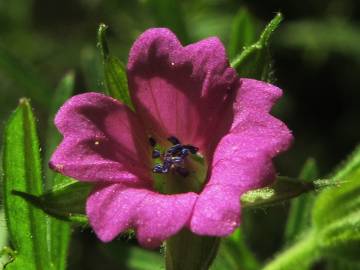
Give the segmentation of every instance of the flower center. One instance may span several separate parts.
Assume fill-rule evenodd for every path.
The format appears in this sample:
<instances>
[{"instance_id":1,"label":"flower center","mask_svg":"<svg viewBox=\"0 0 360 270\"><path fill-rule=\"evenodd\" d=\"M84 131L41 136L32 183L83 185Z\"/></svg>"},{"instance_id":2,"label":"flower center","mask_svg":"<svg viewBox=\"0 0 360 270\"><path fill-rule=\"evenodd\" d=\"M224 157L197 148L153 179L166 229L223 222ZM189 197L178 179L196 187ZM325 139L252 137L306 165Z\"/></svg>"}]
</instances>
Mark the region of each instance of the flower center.
<instances>
[{"instance_id":1,"label":"flower center","mask_svg":"<svg viewBox=\"0 0 360 270\"><path fill-rule=\"evenodd\" d=\"M196 147L191 145L183 145L176 137L172 136L167 139L172 143L172 146L163 152L161 152L154 148L152 152L152 158L155 159L160 158L162 162L154 165L152 170L154 173L165 174L171 171L175 171L178 174L184 177L188 176L190 172L185 165L186 160L189 155L194 155L200 150ZM149 138L149 142L152 147L156 147L156 142L153 138Z\"/></svg>"}]
</instances>

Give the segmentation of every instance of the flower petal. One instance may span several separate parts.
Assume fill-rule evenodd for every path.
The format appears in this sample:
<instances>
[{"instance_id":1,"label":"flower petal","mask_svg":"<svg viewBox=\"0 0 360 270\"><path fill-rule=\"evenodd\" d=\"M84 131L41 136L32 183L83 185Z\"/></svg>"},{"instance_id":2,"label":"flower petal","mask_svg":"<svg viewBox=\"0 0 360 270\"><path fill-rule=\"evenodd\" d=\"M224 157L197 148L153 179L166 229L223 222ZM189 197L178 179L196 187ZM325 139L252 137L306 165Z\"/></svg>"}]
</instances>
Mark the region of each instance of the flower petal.
<instances>
[{"instance_id":1,"label":"flower petal","mask_svg":"<svg viewBox=\"0 0 360 270\"><path fill-rule=\"evenodd\" d=\"M194 193L188 193L173 195L165 195L156 193L150 190L132 187L126 187L120 184L111 184L107 185L97 186L88 198L86 208L87 213L91 225L97 235L102 241L107 242L112 240L122 232L130 228L134 228L137 233L137 238L141 245L148 247L158 247L164 240L180 231L188 223L197 195Z\"/></svg>"},{"instance_id":2,"label":"flower petal","mask_svg":"<svg viewBox=\"0 0 360 270\"><path fill-rule=\"evenodd\" d=\"M268 113L271 107L281 94L281 90L269 84L255 80L243 79L234 107L235 115L231 131L221 139L215 151L208 183L201 194L195 206L190 228L194 233L224 236L232 231L226 224L239 224L240 207L239 202L241 194L251 189L259 188L268 184L273 180L275 172L272 163L272 158L281 152L286 150L292 141L292 135L286 126Z\"/></svg>"},{"instance_id":3,"label":"flower petal","mask_svg":"<svg viewBox=\"0 0 360 270\"><path fill-rule=\"evenodd\" d=\"M136 116L133 112L124 105L113 99L104 95L96 93L87 93L75 96L65 103L58 112L55 119L55 123L59 130L64 136L62 143L57 148L50 161L50 166L61 173L79 180L88 181L105 181L138 183L146 181L150 182L150 150L145 132L140 126Z\"/></svg>"},{"instance_id":4,"label":"flower petal","mask_svg":"<svg viewBox=\"0 0 360 270\"><path fill-rule=\"evenodd\" d=\"M235 70L229 66L224 47L218 38L209 38L193 44L183 47L172 32L166 29L150 29L142 34L133 45L130 53L128 65L128 76L131 93L136 109L147 128L160 138L175 136L180 139L183 143L195 145L203 149L208 143L208 131L222 116L222 121L226 120L220 112L233 96L238 81ZM224 134L224 130L214 129L218 133ZM211 136L212 139L220 136ZM230 121L227 130L231 123Z\"/></svg>"}]
</instances>

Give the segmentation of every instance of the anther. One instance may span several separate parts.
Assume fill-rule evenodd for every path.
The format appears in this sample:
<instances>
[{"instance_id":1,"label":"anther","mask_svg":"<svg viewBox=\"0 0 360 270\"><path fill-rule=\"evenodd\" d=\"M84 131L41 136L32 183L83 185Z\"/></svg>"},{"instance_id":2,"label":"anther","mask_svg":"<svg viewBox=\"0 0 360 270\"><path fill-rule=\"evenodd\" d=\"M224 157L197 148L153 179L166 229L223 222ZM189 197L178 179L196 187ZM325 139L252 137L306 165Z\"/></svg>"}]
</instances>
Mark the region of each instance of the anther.
<instances>
[{"instance_id":1,"label":"anther","mask_svg":"<svg viewBox=\"0 0 360 270\"><path fill-rule=\"evenodd\" d=\"M177 144L173 146L168 149L167 153L172 154L172 155L180 153L183 147L181 144Z\"/></svg>"},{"instance_id":2,"label":"anther","mask_svg":"<svg viewBox=\"0 0 360 270\"><path fill-rule=\"evenodd\" d=\"M169 141L174 145L180 144L180 142L176 137L172 136L168 138L168 142Z\"/></svg>"},{"instance_id":3,"label":"anther","mask_svg":"<svg viewBox=\"0 0 360 270\"><path fill-rule=\"evenodd\" d=\"M159 150L154 149L152 152L152 157L153 159L158 158L162 155L161 154Z\"/></svg>"},{"instance_id":4,"label":"anther","mask_svg":"<svg viewBox=\"0 0 360 270\"><path fill-rule=\"evenodd\" d=\"M163 161L162 164L156 164L153 169L153 173L160 173L164 174L170 172L168 171L173 170L180 175L184 177L188 176L190 172L184 167L187 156L191 154L196 154L198 151L200 149L191 145L182 145L180 141L176 137L172 136L167 139L169 140L173 145L167 150L162 154L158 149L153 149L152 154L152 158L157 158L161 157ZM149 141L152 146L154 146L157 144L153 138L149 138Z\"/></svg>"},{"instance_id":5,"label":"anther","mask_svg":"<svg viewBox=\"0 0 360 270\"><path fill-rule=\"evenodd\" d=\"M182 149L181 150L181 154L180 154L182 158L186 157L191 151L189 149L185 148L184 148Z\"/></svg>"},{"instance_id":6,"label":"anther","mask_svg":"<svg viewBox=\"0 0 360 270\"><path fill-rule=\"evenodd\" d=\"M153 147L155 147L156 143L156 141L153 137L149 137L149 144Z\"/></svg>"},{"instance_id":7,"label":"anther","mask_svg":"<svg viewBox=\"0 0 360 270\"><path fill-rule=\"evenodd\" d=\"M198 152L199 148L191 145L185 145L183 146L184 148L189 150L191 154L196 154Z\"/></svg>"},{"instance_id":8,"label":"anther","mask_svg":"<svg viewBox=\"0 0 360 270\"><path fill-rule=\"evenodd\" d=\"M163 171L163 166L160 164L156 164L153 169L153 172L156 173L162 173Z\"/></svg>"}]
</instances>

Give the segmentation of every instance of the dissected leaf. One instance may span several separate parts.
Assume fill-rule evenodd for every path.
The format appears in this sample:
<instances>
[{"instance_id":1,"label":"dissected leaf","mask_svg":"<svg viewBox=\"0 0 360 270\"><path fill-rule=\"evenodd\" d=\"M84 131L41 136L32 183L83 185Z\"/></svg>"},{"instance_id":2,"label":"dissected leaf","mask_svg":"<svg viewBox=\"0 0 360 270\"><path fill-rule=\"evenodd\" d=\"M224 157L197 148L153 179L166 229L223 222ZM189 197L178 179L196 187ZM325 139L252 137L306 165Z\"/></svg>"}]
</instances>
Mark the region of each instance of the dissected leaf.
<instances>
[{"instance_id":1,"label":"dissected leaf","mask_svg":"<svg viewBox=\"0 0 360 270\"><path fill-rule=\"evenodd\" d=\"M53 269L48 242L49 233L47 225L48 218L41 210L37 209L18 197L11 194L14 189L24 192L28 192L39 196L43 191L40 156L39 151L39 143L36 130L35 120L28 100L22 99L18 107L11 117L6 126L5 131L3 157L4 189L4 204L8 229L11 243L17 253L15 260L7 266L7 269L22 270L26 269L31 270Z\"/></svg>"}]
</instances>

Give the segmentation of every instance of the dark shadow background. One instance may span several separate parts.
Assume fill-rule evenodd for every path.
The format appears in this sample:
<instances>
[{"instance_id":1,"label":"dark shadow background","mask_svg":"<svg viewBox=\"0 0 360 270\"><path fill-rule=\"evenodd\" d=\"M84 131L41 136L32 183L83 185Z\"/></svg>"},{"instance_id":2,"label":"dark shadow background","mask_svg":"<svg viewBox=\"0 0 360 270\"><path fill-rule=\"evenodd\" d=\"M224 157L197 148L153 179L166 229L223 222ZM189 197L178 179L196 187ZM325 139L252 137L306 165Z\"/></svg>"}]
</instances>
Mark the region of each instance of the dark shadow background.
<instances>
[{"instance_id":1,"label":"dark shadow background","mask_svg":"<svg viewBox=\"0 0 360 270\"><path fill-rule=\"evenodd\" d=\"M296 139L292 149L277 160L279 171L282 175L296 176L308 157L315 158L319 166L320 175L325 176L359 143L360 131L360 2L356 0L272 1L250 0L246 1L224 0L187 0L179 2L178 14L168 14L185 18L183 29L174 29L185 44L212 35L217 35L227 44L232 19L240 8L246 7L255 16L260 30L273 16L276 11L281 11L286 18L271 40L271 51L273 56L276 84L284 90L284 96L274 111L293 131ZM147 28L157 26L172 26L165 15L161 17L148 1L90 0L67 0L59 1L37 0L0 0L0 133L8 116L15 107L20 96L30 97L39 120L41 137L48 110L47 106L56 85L67 71L76 70L76 92L102 89L101 74L87 67L99 62L99 55L96 46L96 32L100 21L109 25L108 39L112 53L126 62L129 49L136 37ZM127 246L135 245L135 241L128 241L116 240L113 249L99 244L90 230L77 231L71 248L70 259L70 269L126 269L121 260L129 253ZM266 211L260 211L253 214L254 228L247 237L250 245L259 258L265 260L281 247L282 228L286 219L287 206L283 205ZM116 249L119 255L113 254ZM25 72L19 73L18 68Z\"/></svg>"}]
</instances>

